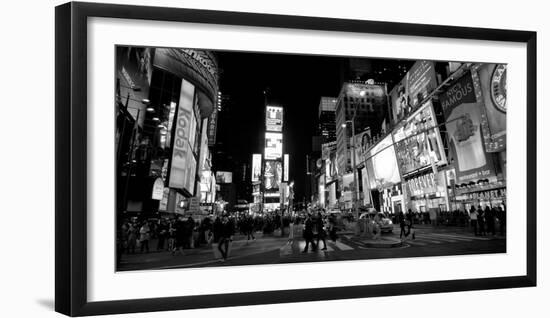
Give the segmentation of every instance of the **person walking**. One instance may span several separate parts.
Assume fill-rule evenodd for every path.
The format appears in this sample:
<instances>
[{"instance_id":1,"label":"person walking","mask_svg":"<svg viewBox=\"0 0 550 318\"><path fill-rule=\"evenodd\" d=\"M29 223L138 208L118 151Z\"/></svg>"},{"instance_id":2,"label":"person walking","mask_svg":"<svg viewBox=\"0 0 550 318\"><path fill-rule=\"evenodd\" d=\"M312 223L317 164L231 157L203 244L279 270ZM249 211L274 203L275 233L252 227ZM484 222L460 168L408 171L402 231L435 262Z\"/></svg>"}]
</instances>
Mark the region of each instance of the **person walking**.
<instances>
[{"instance_id":1,"label":"person walking","mask_svg":"<svg viewBox=\"0 0 550 318\"><path fill-rule=\"evenodd\" d=\"M404 214L401 210L398 215L398 220L400 227L400 240L406 232L405 227L406 229L406 223ZM412 214L411 213L411 210L409 209L408 215Z\"/></svg>"},{"instance_id":2,"label":"person walking","mask_svg":"<svg viewBox=\"0 0 550 318\"><path fill-rule=\"evenodd\" d=\"M316 246L313 240L314 235L313 234L313 230L314 224L310 214L308 213L306 219L304 223L303 237L305 240L306 244L304 250L301 252L306 253L308 252L310 242L312 246L312 250L316 250Z\"/></svg>"},{"instance_id":3,"label":"person walking","mask_svg":"<svg viewBox=\"0 0 550 318\"><path fill-rule=\"evenodd\" d=\"M494 208L490 208L488 205L485 209L485 216L487 227L487 232L494 236L496 235L495 230L495 219L496 209Z\"/></svg>"},{"instance_id":4,"label":"person walking","mask_svg":"<svg viewBox=\"0 0 550 318\"><path fill-rule=\"evenodd\" d=\"M255 240L254 231L254 220L251 216L247 216L245 220L245 232L247 236L247 243L252 237L252 240Z\"/></svg>"},{"instance_id":5,"label":"person walking","mask_svg":"<svg viewBox=\"0 0 550 318\"><path fill-rule=\"evenodd\" d=\"M196 224L193 218L189 216L186 222L186 235L187 233L186 242L186 246L187 248L192 249L194 248L194 233Z\"/></svg>"},{"instance_id":6,"label":"person walking","mask_svg":"<svg viewBox=\"0 0 550 318\"><path fill-rule=\"evenodd\" d=\"M150 228L148 223L146 220L140 229L139 234L140 232L140 252L143 253L145 249L148 254L149 250Z\"/></svg>"},{"instance_id":7,"label":"person walking","mask_svg":"<svg viewBox=\"0 0 550 318\"><path fill-rule=\"evenodd\" d=\"M478 220L479 232L481 236L486 236L485 219L485 213L480 205L479 207L478 205L478 211L477 209L478 215Z\"/></svg>"},{"instance_id":8,"label":"person walking","mask_svg":"<svg viewBox=\"0 0 550 318\"><path fill-rule=\"evenodd\" d=\"M337 236L337 229L335 216L331 214L328 219L329 223L329 235L330 239L334 242L336 242Z\"/></svg>"},{"instance_id":9,"label":"person walking","mask_svg":"<svg viewBox=\"0 0 550 318\"><path fill-rule=\"evenodd\" d=\"M505 235L506 219L506 213L504 209L500 206L499 205L497 213L497 217L499 221L499 233L502 237L503 236Z\"/></svg>"},{"instance_id":10,"label":"person walking","mask_svg":"<svg viewBox=\"0 0 550 318\"><path fill-rule=\"evenodd\" d=\"M167 231L168 243L167 249L168 251L172 251L175 249L176 231L175 224L175 220L171 219L168 225Z\"/></svg>"},{"instance_id":11,"label":"person walking","mask_svg":"<svg viewBox=\"0 0 550 318\"><path fill-rule=\"evenodd\" d=\"M320 239L323 243L323 247L322 250L327 250L326 241L326 234L324 221L321 213L319 212L318 211L317 218L315 224L317 231L316 245L319 247L319 243Z\"/></svg>"},{"instance_id":12,"label":"person walking","mask_svg":"<svg viewBox=\"0 0 550 318\"><path fill-rule=\"evenodd\" d=\"M183 221L180 216L176 221L174 226L175 230L175 245L173 250L172 251L172 255L175 255L175 251L179 251L181 255L185 255L184 251L183 251L187 236L186 231L185 232L186 225L184 221Z\"/></svg>"},{"instance_id":13,"label":"person walking","mask_svg":"<svg viewBox=\"0 0 550 318\"><path fill-rule=\"evenodd\" d=\"M164 220L160 220L157 229L157 233L158 240L156 249L158 250L156 251L160 251L164 250L165 243L168 232L168 229L165 221Z\"/></svg>"},{"instance_id":14,"label":"person walking","mask_svg":"<svg viewBox=\"0 0 550 318\"><path fill-rule=\"evenodd\" d=\"M294 240L294 232L295 224L296 220L291 220L289 224L289 234L287 242L287 244L292 244Z\"/></svg>"},{"instance_id":15,"label":"person walking","mask_svg":"<svg viewBox=\"0 0 550 318\"><path fill-rule=\"evenodd\" d=\"M479 235L478 230L478 213L473 205L472 206L470 209L470 216L469 214L471 226L473 227L475 236L477 236Z\"/></svg>"},{"instance_id":16,"label":"person walking","mask_svg":"<svg viewBox=\"0 0 550 318\"><path fill-rule=\"evenodd\" d=\"M137 236L138 232L137 227L135 223L130 223L128 227L128 253L134 254L135 252L136 247L137 243Z\"/></svg>"},{"instance_id":17,"label":"person walking","mask_svg":"<svg viewBox=\"0 0 550 318\"><path fill-rule=\"evenodd\" d=\"M218 244L218 249L222 256L221 262L225 262L227 260L229 252L229 245L232 240L232 237L234 233L234 230L232 222L230 222L228 216L223 216L220 230L220 238Z\"/></svg>"}]
</instances>

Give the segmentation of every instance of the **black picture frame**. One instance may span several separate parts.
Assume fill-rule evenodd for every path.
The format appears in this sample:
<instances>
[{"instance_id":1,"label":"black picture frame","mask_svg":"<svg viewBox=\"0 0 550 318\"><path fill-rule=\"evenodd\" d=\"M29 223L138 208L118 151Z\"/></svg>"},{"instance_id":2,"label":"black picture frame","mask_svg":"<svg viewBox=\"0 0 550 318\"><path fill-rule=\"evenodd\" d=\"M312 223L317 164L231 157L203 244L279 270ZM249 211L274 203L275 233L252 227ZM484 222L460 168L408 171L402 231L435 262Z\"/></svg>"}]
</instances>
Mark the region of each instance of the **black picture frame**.
<instances>
[{"instance_id":1,"label":"black picture frame","mask_svg":"<svg viewBox=\"0 0 550 318\"><path fill-rule=\"evenodd\" d=\"M536 96L536 32L525 31L401 23L248 13L157 7L72 2L55 7L55 16L55 224L55 311L71 316L110 314L278 303L417 294L536 286L537 277L536 258ZM527 232L527 272L525 276L499 277L422 282L257 292L238 293L218 295L207 295L87 302L87 207L87 172L87 18L95 17L234 25L349 32L372 33L378 34L484 40L525 43L527 47L527 80L526 84L527 120L527 199L526 204Z\"/></svg>"}]
</instances>

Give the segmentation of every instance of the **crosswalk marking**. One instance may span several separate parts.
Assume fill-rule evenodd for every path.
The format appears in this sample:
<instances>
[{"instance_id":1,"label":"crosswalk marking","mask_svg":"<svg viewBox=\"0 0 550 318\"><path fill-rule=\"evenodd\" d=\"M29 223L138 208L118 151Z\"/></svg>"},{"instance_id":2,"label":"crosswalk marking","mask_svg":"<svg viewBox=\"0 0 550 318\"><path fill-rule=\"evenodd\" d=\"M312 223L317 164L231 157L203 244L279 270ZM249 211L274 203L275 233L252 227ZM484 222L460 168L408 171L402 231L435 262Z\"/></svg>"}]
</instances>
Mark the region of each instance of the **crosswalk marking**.
<instances>
[{"instance_id":1,"label":"crosswalk marking","mask_svg":"<svg viewBox=\"0 0 550 318\"><path fill-rule=\"evenodd\" d=\"M460 238L470 240L468 241L475 240L488 240L490 239L485 237L467 236L461 236L446 234L438 233L434 233L431 235L435 235L445 237Z\"/></svg>"},{"instance_id":2,"label":"crosswalk marking","mask_svg":"<svg viewBox=\"0 0 550 318\"><path fill-rule=\"evenodd\" d=\"M426 242L434 244L439 244L443 243L442 241L434 240L425 238L424 236L418 237L418 236L413 240L415 241L419 241Z\"/></svg>"},{"instance_id":3,"label":"crosswalk marking","mask_svg":"<svg viewBox=\"0 0 550 318\"><path fill-rule=\"evenodd\" d=\"M403 243L409 244L423 246L428 245L428 243L425 243L414 240L409 240Z\"/></svg>"},{"instance_id":4,"label":"crosswalk marking","mask_svg":"<svg viewBox=\"0 0 550 318\"><path fill-rule=\"evenodd\" d=\"M330 243L332 243L339 249L344 251L347 250L353 250L354 248L349 246L345 244L340 242L341 241L337 241L333 242Z\"/></svg>"},{"instance_id":5,"label":"crosswalk marking","mask_svg":"<svg viewBox=\"0 0 550 318\"><path fill-rule=\"evenodd\" d=\"M473 238L462 236L450 235L435 233L432 234L432 235L443 238L443 239L447 238L452 240L465 241L471 241L472 239Z\"/></svg>"}]
</instances>

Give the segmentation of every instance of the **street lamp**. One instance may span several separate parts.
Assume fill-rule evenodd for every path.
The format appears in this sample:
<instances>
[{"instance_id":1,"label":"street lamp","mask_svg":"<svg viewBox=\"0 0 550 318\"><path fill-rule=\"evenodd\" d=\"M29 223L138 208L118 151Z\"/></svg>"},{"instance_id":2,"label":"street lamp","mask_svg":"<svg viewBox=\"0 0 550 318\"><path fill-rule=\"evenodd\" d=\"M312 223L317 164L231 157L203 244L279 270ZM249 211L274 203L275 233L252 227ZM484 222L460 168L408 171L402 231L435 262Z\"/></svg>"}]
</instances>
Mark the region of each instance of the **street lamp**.
<instances>
[{"instance_id":1,"label":"street lamp","mask_svg":"<svg viewBox=\"0 0 550 318\"><path fill-rule=\"evenodd\" d=\"M351 123L352 135L352 146L351 144L352 152L352 168L354 184L354 187L352 199L352 203L354 207L354 217L356 221L356 234L358 234L359 209L358 202L359 197L358 190L359 189L358 184L356 173L356 162L355 131L354 120L355 122L355 114L351 120L347 120L342 124L342 128L346 128L348 122ZM346 130L343 131L347 140Z\"/></svg>"}]
</instances>

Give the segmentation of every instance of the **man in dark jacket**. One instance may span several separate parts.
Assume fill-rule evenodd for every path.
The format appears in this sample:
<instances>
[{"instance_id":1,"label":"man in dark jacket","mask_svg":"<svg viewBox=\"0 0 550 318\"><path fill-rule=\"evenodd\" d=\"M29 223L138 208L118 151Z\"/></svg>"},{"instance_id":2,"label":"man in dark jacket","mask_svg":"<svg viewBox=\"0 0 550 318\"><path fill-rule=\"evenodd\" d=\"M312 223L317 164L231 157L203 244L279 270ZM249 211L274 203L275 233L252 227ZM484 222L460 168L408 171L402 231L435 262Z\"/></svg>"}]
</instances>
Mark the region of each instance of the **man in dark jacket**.
<instances>
[{"instance_id":1,"label":"man in dark jacket","mask_svg":"<svg viewBox=\"0 0 550 318\"><path fill-rule=\"evenodd\" d=\"M310 214L308 214L304 224L304 227L303 236L306 242L306 245L303 251L303 253L309 252L308 251L310 242L312 246L312 250L316 250L316 246L313 240L314 236L313 234L313 230L314 224Z\"/></svg>"},{"instance_id":2,"label":"man in dark jacket","mask_svg":"<svg viewBox=\"0 0 550 318\"><path fill-rule=\"evenodd\" d=\"M234 233L234 228L233 223L229 220L228 216L223 216L220 231L220 239L218 243L218 249L222 255L222 261L226 260L228 256L229 243L232 241L232 237Z\"/></svg>"},{"instance_id":3,"label":"man in dark jacket","mask_svg":"<svg viewBox=\"0 0 550 318\"><path fill-rule=\"evenodd\" d=\"M320 212L319 212L317 216L317 218L315 224L317 231L317 236L316 245L319 246L319 242L320 240L323 242L324 246L322 250L327 250L326 243L326 232L324 228L324 225L323 218Z\"/></svg>"}]
</instances>

